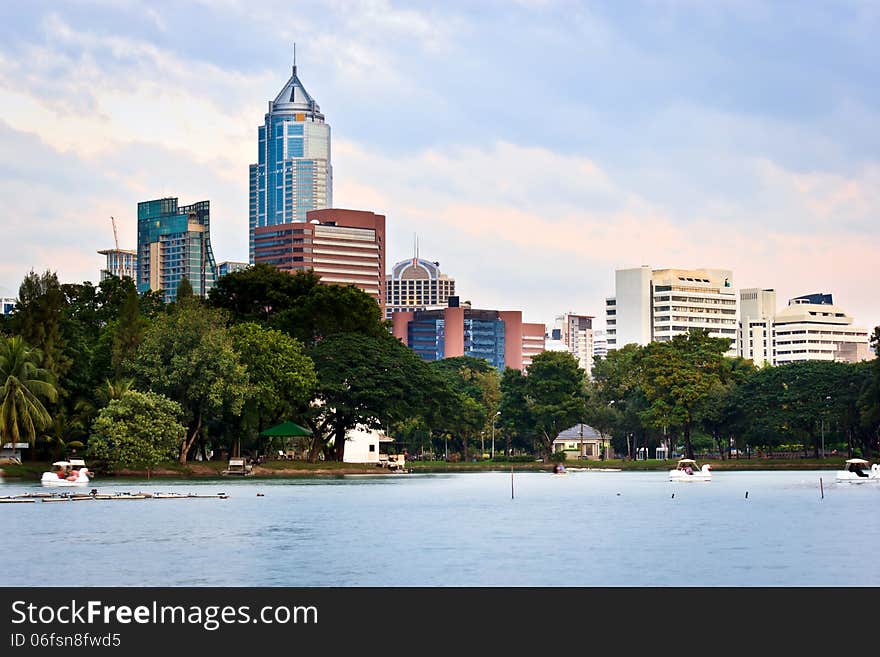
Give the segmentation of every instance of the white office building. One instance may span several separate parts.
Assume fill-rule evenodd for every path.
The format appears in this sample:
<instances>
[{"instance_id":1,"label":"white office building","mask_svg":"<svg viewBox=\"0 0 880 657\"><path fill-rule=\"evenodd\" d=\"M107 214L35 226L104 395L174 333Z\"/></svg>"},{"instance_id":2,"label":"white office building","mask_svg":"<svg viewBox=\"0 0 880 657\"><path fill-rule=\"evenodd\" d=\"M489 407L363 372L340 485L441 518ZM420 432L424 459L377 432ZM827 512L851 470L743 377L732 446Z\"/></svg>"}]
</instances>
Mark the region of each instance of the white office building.
<instances>
[{"instance_id":1,"label":"white office building","mask_svg":"<svg viewBox=\"0 0 880 657\"><path fill-rule=\"evenodd\" d=\"M740 294L739 354L760 366L768 363L774 365L810 360L821 360L853 363L873 358L867 329L853 326L853 319L833 303L832 295L821 293L805 295L791 299L786 307L776 312L776 292L771 289L743 289Z\"/></svg>"},{"instance_id":2,"label":"white office building","mask_svg":"<svg viewBox=\"0 0 880 657\"><path fill-rule=\"evenodd\" d=\"M601 329L599 329L594 331L593 348L593 354L594 360L597 358L603 358L607 355L608 349L608 345L606 331Z\"/></svg>"},{"instance_id":3,"label":"white office building","mask_svg":"<svg viewBox=\"0 0 880 657\"><path fill-rule=\"evenodd\" d=\"M673 336L686 334L692 329L707 329L712 337L728 338L731 342L731 348L727 355L736 356L737 331L736 300L731 271L722 269L700 269L694 270L672 269L652 270L648 265L637 268L616 270L615 275L615 295L606 299L606 327L607 349L612 350L631 343L646 345L653 341L669 341Z\"/></svg>"}]
</instances>

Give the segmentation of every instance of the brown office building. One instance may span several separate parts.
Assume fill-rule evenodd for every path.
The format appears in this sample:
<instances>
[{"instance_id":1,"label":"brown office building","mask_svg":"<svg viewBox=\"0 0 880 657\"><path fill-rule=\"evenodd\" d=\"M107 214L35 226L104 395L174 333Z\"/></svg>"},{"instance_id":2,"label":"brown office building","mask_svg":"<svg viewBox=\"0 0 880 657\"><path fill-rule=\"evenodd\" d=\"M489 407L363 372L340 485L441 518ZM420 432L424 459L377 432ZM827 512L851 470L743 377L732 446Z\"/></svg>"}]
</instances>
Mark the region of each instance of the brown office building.
<instances>
[{"instance_id":1,"label":"brown office building","mask_svg":"<svg viewBox=\"0 0 880 657\"><path fill-rule=\"evenodd\" d=\"M384 315L385 301L385 216L368 211L329 208L307 212L307 221L257 227L254 231L254 262L273 265L282 270L292 272L312 269L325 284L354 285L376 299Z\"/></svg>"}]
</instances>

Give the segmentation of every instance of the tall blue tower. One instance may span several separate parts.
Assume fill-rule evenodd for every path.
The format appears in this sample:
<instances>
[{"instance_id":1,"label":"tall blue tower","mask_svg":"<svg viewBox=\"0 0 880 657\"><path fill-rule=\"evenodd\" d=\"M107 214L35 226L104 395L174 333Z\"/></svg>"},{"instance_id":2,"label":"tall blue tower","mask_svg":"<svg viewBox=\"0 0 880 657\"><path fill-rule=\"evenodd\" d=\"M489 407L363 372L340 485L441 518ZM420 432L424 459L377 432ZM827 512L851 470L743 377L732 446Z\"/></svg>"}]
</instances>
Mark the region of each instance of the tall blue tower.
<instances>
[{"instance_id":1,"label":"tall blue tower","mask_svg":"<svg viewBox=\"0 0 880 657\"><path fill-rule=\"evenodd\" d=\"M318 105L305 89L297 74L295 59L291 76L274 100L269 102L263 125L258 127L258 162L250 166L249 221L249 262L254 264L254 230L258 227L306 221L306 213L311 210L332 207L332 175L330 137L330 126L326 123Z\"/></svg>"}]
</instances>

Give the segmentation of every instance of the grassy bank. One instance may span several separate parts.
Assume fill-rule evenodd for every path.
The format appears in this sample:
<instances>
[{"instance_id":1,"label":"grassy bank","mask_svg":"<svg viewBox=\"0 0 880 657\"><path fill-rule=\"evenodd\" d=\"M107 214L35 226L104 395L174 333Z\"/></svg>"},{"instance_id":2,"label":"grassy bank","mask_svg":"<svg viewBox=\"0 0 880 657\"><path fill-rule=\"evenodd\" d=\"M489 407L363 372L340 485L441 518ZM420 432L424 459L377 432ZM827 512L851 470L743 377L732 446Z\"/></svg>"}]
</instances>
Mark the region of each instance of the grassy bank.
<instances>
[{"instance_id":1,"label":"grassy bank","mask_svg":"<svg viewBox=\"0 0 880 657\"><path fill-rule=\"evenodd\" d=\"M336 476L348 474L388 474L388 470L374 465L342 463L327 461L312 463L301 461L269 461L254 467L253 476L271 478L322 476ZM822 459L765 459L697 460L699 464L709 463L714 471L759 470L811 470L820 469L837 470L843 468L844 457ZM510 471L511 467L517 471L550 471L553 465L536 461L524 462L510 462L498 460L481 460L476 462L426 461L411 461L406 464L411 473L424 473L498 471ZM189 463L184 465L174 462L165 463L148 474L152 478L219 478L227 463L219 461ZM603 461L572 461L564 463L568 469L612 468L627 471L663 471L675 467L675 460L624 461L617 458ZM20 465L0 465L8 481L38 481L44 471L50 470L50 462L26 462ZM95 477L147 478L147 470L127 469L111 473L97 472Z\"/></svg>"}]
</instances>

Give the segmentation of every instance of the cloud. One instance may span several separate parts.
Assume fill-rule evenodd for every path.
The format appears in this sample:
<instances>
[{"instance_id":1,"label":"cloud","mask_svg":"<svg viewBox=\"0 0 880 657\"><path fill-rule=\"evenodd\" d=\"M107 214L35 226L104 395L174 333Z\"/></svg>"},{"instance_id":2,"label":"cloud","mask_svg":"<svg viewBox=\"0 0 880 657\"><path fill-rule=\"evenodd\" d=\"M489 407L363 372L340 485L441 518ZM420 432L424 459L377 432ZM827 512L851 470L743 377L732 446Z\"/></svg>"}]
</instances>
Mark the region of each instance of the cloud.
<instances>
[{"instance_id":1,"label":"cloud","mask_svg":"<svg viewBox=\"0 0 880 657\"><path fill-rule=\"evenodd\" d=\"M259 13L243 2L164 3L124 2L21 5L0 26L0 191L5 201L4 236L17 246L0 265L0 286L15 290L26 269L55 266L68 281L96 277L101 257L93 252L110 244L109 215L120 217L121 240L133 245L136 202L165 195L179 196L182 204L210 198L216 258L243 259L246 253L247 166L256 156L256 132L267 102L283 84L293 40L299 42L300 74L333 125L335 204L387 213L390 259L408 257L413 231L421 235L422 251L458 279L461 294L482 305L525 309L528 318L545 322L566 309L601 314L617 266L731 267L737 286L776 286L780 299L811 291L828 291L862 323L880 323L880 304L864 270L880 250L876 220L880 209L877 68L877 8L850 4L839 11L803 6L795 23L780 20L788 11L759 3L642 3L637 11L612 3L576 4L552 2L423 4L382 0L334 2L267 0Z\"/></svg>"},{"instance_id":2,"label":"cloud","mask_svg":"<svg viewBox=\"0 0 880 657\"><path fill-rule=\"evenodd\" d=\"M762 204L814 227L806 234L795 223L753 227L747 198L736 207L704 198L702 207L724 209L718 213L695 211L685 221L589 159L556 154L549 150L500 142L488 150L469 148L430 149L408 158L383 157L347 141L336 142L337 183L334 194L337 204L388 213L389 260L408 258L412 232L419 232L422 256L442 261L445 272L457 278L460 295L485 306L523 308L536 321L550 321L555 314L571 309L602 315L605 296L612 294L613 270L630 266L731 268L736 286L776 287L782 300L813 290L835 291L839 302L861 322L880 322L880 311L863 268L873 252L880 252L880 235L875 231L841 230L840 221L846 216L866 217L880 213L880 197L876 192L877 169L871 167L853 179L838 175L798 174L763 159L748 162L767 189Z\"/></svg>"}]
</instances>

